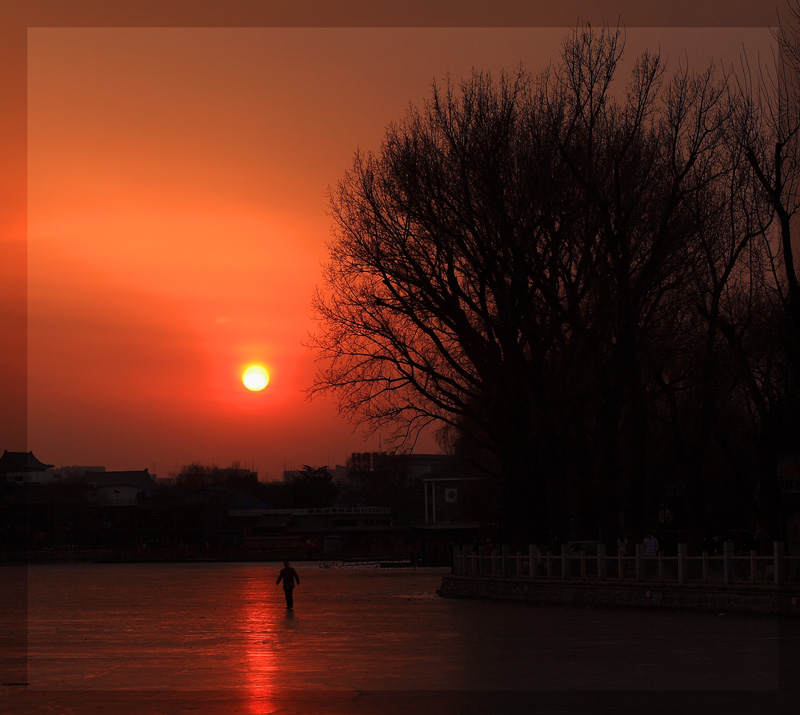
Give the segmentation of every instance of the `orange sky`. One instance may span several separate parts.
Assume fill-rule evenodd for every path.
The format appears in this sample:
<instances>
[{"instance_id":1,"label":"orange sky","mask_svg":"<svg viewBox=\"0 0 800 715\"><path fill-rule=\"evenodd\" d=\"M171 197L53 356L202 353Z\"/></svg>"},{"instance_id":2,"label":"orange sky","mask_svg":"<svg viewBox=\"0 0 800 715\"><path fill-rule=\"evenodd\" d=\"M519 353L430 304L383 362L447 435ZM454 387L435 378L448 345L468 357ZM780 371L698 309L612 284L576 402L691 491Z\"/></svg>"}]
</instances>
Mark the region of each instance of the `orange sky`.
<instances>
[{"instance_id":1,"label":"orange sky","mask_svg":"<svg viewBox=\"0 0 800 715\"><path fill-rule=\"evenodd\" d=\"M258 469L261 478L278 478L283 467L343 463L350 452L378 448L378 436L367 441L336 413L333 400L306 401L303 393L314 375L313 355L302 345L312 324L310 298L318 282L330 229L325 192L349 166L355 149L378 149L386 125L428 94L433 78L466 76L473 67L497 71L520 64L536 72L556 53L566 28L264 28L91 28L43 27L30 21L27 33L27 445L1 442L4 449L32 449L41 460L57 464L102 464L111 469L150 469L164 476L181 464L196 461L226 466L236 459ZM702 64L710 57L733 59L743 45L763 49L768 35L764 29L629 29L627 58L656 43L675 62L686 51L691 62ZM241 385L240 372L248 362L263 362L272 373L269 388L252 394ZM434 449L428 439L417 450Z\"/></svg>"}]
</instances>

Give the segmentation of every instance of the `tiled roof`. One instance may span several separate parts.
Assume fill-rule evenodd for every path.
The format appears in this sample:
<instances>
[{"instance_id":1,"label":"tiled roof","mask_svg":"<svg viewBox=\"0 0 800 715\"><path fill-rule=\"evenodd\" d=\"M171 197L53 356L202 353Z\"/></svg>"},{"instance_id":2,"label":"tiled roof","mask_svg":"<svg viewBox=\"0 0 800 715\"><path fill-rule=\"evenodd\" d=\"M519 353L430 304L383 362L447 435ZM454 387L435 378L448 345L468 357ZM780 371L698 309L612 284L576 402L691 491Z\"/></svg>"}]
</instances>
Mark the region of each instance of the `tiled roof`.
<instances>
[{"instance_id":1,"label":"tiled roof","mask_svg":"<svg viewBox=\"0 0 800 715\"><path fill-rule=\"evenodd\" d=\"M41 462L33 455L32 451L26 452L12 452L5 450L0 458L0 472L16 472L43 471L54 466L50 464L45 464Z\"/></svg>"}]
</instances>

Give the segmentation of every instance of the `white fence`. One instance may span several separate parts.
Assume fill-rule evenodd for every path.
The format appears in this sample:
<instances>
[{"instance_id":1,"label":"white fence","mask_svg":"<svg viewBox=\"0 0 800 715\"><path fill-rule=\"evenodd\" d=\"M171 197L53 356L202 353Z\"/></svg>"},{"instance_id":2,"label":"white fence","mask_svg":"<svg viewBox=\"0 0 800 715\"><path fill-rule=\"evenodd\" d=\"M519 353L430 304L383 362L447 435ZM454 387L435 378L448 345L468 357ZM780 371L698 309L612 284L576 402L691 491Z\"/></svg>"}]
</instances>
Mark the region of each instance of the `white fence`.
<instances>
[{"instance_id":1,"label":"white fence","mask_svg":"<svg viewBox=\"0 0 800 715\"><path fill-rule=\"evenodd\" d=\"M800 557L786 557L783 542L775 542L772 556L758 556L754 550L748 555L736 555L732 543L725 543L723 554L712 557L705 552L700 556L688 556L686 544L679 544L677 556L645 557L643 544L636 544L636 556L608 556L603 545L597 545L597 554L541 554L536 545L530 545L527 555L520 552L512 554L507 547L501 547L500 553L486 554L483 548L476 554L467 547L454 546L453 571L454 575L484 577L498 577L514 579L555 579L625 581L652 581L681 584L716 584L800 587Z\"/></svg>"}]
</instances>

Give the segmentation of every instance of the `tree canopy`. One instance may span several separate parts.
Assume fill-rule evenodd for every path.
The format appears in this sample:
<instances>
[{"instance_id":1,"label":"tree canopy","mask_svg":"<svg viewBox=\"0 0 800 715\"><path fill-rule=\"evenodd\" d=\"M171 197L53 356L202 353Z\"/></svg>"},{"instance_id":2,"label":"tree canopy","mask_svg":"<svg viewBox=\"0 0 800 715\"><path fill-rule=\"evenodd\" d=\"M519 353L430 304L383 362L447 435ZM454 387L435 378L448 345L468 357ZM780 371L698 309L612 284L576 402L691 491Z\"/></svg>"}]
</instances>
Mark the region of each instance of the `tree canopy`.
<instances>
[{"instance_id":1,"label":"tree canopy","mask_svg":"<svg viewBox=\"0 0 800 715\"><path fill-rule=\"evenodd\" d=\"M396 442L412 442L419 429L434 426L501 486L500 520L522 537L541 538L552 528L593 531L610 540L618 530L641 528L664 498L665 484L688 481L691 526L705 529L702 504L722 473L743 462L742 445L731 441L732 432L763 442L763 414L754 416L753 405L764 399L781 369L769 356L786 353L772 333L782 311L777 288L787 276L771 271L772 216L781 214L763 177L764 134L751 100L712 66L698 73L681 67L669 75L659 55L647 52L637 59L624 85L618 75L625 37L619 30L577 27L564 42L560 59L535 78L521 68L496 80L479 70L458 86L434 84L430 99L389 127L378 153L360 152L329 197L334 229L322 285L313 300L319 328L312 338L321 365L312 391L336 394L341 411L373 429L392 430ZM758 512L756 487L744 478L740 486ZM758 462L754 474L768 469L755 448L745 454Z\"/></svg>"}]
</instances>

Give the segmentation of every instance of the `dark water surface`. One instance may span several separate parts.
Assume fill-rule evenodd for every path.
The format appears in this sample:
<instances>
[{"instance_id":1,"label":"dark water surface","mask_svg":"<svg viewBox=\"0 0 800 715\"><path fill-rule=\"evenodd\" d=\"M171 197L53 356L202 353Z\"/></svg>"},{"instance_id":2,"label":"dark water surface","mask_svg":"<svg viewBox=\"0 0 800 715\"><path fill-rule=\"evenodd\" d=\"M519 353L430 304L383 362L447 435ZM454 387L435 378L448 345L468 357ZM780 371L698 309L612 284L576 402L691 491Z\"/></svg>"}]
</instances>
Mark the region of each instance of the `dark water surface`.
<instances>
[{"instance_id":1,"label":"dark water surface","mask_svg":"<svg viewBox=\"0 0 800 715\"><path fill-rule=\"evenodd\" d=\"M737 705L751 707L753 712L769 712L776 692L784 625L780 620L707 614L565 608L443 599L435 595L444 571L433 569L321 568L318 563L295 564L301 578L292 612L286 609L281 588L275 585L279 564L228 564L33 565L27 569L27 688L3 688L0 712L127 713L358 713L665 712L688 712L686 701L698 704L697 712L733 711Z\"/></svg>"}]
</instances>

